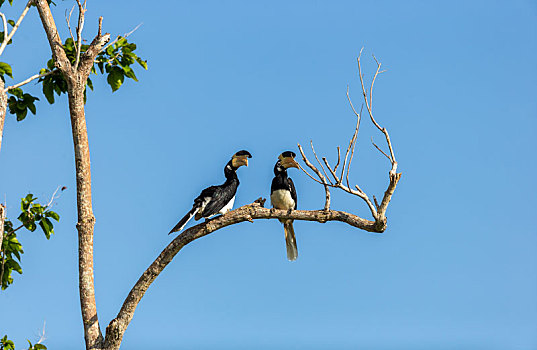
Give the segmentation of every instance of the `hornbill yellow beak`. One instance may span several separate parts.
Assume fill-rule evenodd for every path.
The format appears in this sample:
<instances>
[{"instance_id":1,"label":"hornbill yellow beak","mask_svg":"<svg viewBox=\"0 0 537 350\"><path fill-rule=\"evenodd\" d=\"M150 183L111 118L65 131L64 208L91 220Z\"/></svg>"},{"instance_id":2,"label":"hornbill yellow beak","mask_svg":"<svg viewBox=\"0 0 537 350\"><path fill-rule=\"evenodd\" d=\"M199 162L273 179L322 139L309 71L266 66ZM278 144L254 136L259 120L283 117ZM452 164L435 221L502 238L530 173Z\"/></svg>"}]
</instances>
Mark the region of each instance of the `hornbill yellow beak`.
<instances>
[{"instance_id":1,"label":"hornbill yellow beak","mask_svg":"<svg viewBox=\"0 0 537 350\"><path fill-rule=\"evenodd\" d=\"M285 169L290 168L299 168L299 164L295 161L294 157L294 153L291 152L284 152L278 157L280 160L282 165ZM291 155L286 154L288 153L291 153ZM284 154L284 153L285 153L285 157Z\"/></svg>"},{"instance_id":2,"label":"hornbill yellow beak","mask_svg":"<svg viewBox=\"0 0 537 350\"><path fill-rule=\"evenodd\" d=\"M243 150L238 152L232 157L232 163L233 167L238 168L241 166L248 166L248 158L251 158L251 154L247 151Z\"/></svg>"}]
</instances>

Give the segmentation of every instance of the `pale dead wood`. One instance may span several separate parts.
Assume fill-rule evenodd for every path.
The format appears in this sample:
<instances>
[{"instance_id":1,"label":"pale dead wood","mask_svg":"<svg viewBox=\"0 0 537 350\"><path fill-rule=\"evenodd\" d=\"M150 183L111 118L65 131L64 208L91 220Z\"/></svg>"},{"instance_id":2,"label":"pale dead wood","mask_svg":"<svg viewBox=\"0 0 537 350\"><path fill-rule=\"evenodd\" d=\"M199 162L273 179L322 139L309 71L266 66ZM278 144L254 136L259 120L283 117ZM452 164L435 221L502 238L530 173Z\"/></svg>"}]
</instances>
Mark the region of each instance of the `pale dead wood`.
<instances>
[{"instance_id":1,"label":"pale dead wood","mask_svg":"<svg viewBox=\"0 0 537 350\"><path fill-rule=\"evenodd\" d=\"M214 219L194 226L184 231L173 240L159 255L140 277L126 298L117 316L110 323L107 328L105 342L105 349L118 349L125 331L133 316L137 306L152 283L183 247L197 239L212 233L225 227L243 222L261 219L287 219L311 221L322 223L329 221L339 221L370 232L381 232L384 228L376 225L376 223L345 212L330 210L295 210L291 211L263 208L264 199L259 199L253 203L240 207Z\"/></svg>"},{"instance_id":2,"label":"pale dead wood","mask_svg":"<svg viewBox=\"0 0 537 350\"><path fill-rule=\"evenodd\" d=\"M325 177L328 182L330 182L331 185L332 183L325 170L324 167L317 156L317 154L315 150L313 145L313 141L311 140L310 139L310 143L312 151L318 163L323 171Z\"/></svg>"},{"instance_id":3,"label":"pale dead wood","mask_svg":"<svg viewBox=\"0 0 537 350\"><path fill-rule=\"evenodd\" d=\"M57 72L57 70L53 70L42 74L36 74L19 83L16 84L8 87L4 89L4 92L8 92L8 91L13 89L18 88L29 83L34 80L39 79L46 76L50 75Z\"/></svg>"},{"instance_id":4,"label":"pale dead wood","mask_svg":"<svg viewBox=\"0 0 537 350\"><path fill-rule=\"evenodd\" d=\"M325 202L324 209L325 211L329 210L330 206L330 194L329 187L330 185L325 177L307 158L300 144L298 144L298 147L301 154L304 162L309 168L313 170L320 180L319 182L324 185L325 193ZM299 165L299 168L302 170L312 178L313 178L303 167Z\"/></svg>"},{"instance_id":5,"label":"pale dead wood","mask_svg":"<svg viewBox=\"0 0 537 350\"><path fill-rule=\"evenodd\" d=\"M121 38L126 38L136 31L143 23L139 23L134 29L133 28L130 32L126 33L122 36L118 35L115 39L110 42L105 46L101 49L104 50L105 50L110 46L114 44Z\"/></svg>"},{"instance_id":6,"label":"pale dead wood","mask_svg":"<svg viewBox=\"0 0 537 350\"><path fill-rule=\"evenodd\" d=\"M12 39L15 33L19 27L22 21L28 12L34 0L29 0L26 5L14 26L9 34L8 33L8 29L5 17L3 13L0 13L1 17L2 16L4 28L4 40L0 46L0 55L3 55L2 54L10 40Z\"/></svg>"},{"instance_id":7,"label":"pale dead wood","mask_svg":"<svg viewBox=\"0 0 537 350\"><path fill-rule=\"evenodd\" d=\"M75 3L70 11L68 15L67 14L67 9L66 11L65 18L66 16L66 21L70 35L71 38L73 42L75 42L75 38L74 38L70 24L72 14L76 5Z\"/></svg>"},{"instance_id":8,"label":"pale dead wood","mask_svg":"<svg viewBox=\"0 0 537 350\"><path fill-rule=\"evenodd\" d=\"M86 0L84 0L83 6L80 0L76 0L76 1L78 5L79 13L77 31L76 54L76 58L74 66L74 69L77 70L79 65L81 52L82 38L82 30L83 28L86 9Z\"/></svg>"},{"instance_id":9,"label":"pale dead wood","mask_svg":"<svg viewBox=\"0 0 537 350\"><path fill-rule=\"evenodd\" d=\"M363 47L358 58L358 70L365 106L372 122L385 136L390 151L390 155L387 154L371 140L373 144L382 154L388 158L392 166L389 173L390 182L380 205L373 195L374 205L365 192L357 185L351 188L349 177L351 164L354 156L363 108L363 104L359 114L355 109L349 94L349 89L348 85L346 94L351 108L357 119L354 131L347 148L339 176L336 172L340 163L340 149L338 145L338 157L336 165L332 168L329 163L326 157L321 157L328 170L332 178L328 176L322 164L320 164L329 182L323 182L320 175L316 173L322 181L314 180L324 185L327 192L329 187L338 188L350 194L360 197L367 205L370 210L373 217L379 225L386 225L386 220L385 213L388 205L394 192L401 175L396 173L397 164L387 129L380 126L373 115L372 108L373 90L375 81L380 73L385 72L380 70L381 64L374 55L373 57L377 65L369 90L369 97L365 88L360 59ZM311 163L303 153L303 160L311 169ZM318 157L312 146L312 148L315 157L318 161ZM345 179L346 185L342 184ZM300 168L307 173L304 168ZM312 178L311 174L307 174Z\"/></svg>"}]
</instances>

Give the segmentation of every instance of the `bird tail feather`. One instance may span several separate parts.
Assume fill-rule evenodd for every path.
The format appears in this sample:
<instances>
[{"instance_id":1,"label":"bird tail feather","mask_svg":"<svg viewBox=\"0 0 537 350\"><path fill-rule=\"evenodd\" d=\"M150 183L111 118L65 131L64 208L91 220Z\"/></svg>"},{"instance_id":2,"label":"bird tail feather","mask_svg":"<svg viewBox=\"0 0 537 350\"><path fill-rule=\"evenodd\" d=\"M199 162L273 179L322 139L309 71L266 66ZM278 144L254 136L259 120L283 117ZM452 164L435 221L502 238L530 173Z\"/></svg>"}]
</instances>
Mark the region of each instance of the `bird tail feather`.
<instances>
[{"instance_id":1,"label":"bird tail feather","mask_svg":"<svg viewBox=\"0 0 537 350\"><path fill-rule=\"evenodd\" d=\"M187 213L175 226L169 233L170 234L174 232L181 231L186 225L191 218L196 214L199 209L200 208L192 208L192 210Z\"/></svg>"},{"instance_id":2,"label":"bird tail feather","mask_svg":"<svg viewBox=\"0 0 537 350\"><path fill-rule=\"evenodd\" d=\"M287 253L287 257L289 261L293 261L297 259L298 255L298 251L297 246L294 229L292 220L291 220L284 222L284 228L286 244Z\"/></svg>"}]
</instances>

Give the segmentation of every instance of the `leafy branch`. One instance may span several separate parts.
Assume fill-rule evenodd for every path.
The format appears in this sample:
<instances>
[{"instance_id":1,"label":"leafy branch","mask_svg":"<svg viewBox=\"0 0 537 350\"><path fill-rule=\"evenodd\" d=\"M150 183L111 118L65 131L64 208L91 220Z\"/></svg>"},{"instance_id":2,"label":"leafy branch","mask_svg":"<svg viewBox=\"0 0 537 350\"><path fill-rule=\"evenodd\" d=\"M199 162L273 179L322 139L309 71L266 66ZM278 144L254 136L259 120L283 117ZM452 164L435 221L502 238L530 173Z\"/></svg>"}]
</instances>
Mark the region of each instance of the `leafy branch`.
<instances>
[{"instance_id":1,"label":"leafy branch","mask_svg":"<svg viewBox=\"0 0 537 350\"><path fill-rule=\"evenodd\" d=\"M60 215L50 209L54 200L56 191L50 202L45 205L40 204L36 202L37 198L32 195L34 194L29 194L21 199L21 212L17 219L21 224L16 229L10 220L4 220L3 229L3 238L0 251L0 275L1 289L4 290L13 283L12 271L22 274L22 269L20 265L21 260L21 256L24 252L23 248L17 237L17 231L23 228L33 233L39 226L48 240L54 232L54 225L51 220L59 221Z\"/></svg>"}]
</instances>

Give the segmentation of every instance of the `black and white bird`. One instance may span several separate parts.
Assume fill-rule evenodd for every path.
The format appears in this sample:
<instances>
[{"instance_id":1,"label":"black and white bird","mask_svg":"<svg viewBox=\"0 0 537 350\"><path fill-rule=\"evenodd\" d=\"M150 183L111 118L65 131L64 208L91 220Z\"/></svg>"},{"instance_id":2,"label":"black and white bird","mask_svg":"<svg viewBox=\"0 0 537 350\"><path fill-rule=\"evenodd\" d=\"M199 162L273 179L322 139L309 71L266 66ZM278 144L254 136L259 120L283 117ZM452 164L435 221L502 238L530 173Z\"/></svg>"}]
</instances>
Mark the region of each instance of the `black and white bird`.
<instances>
[{"instance_id":1,"label":"black and white bird","mask_svg":"<svg viewBox=\"0 0 537 350\"><path fill-rule=\"evenodd\" d=\"M296 155L293 151L286 151L279 156L274 168L274 172L275 176L272 181L271 188L271 203L274 208L288 210L296 210L297 206L297 193L292 179L287 176L287 168L298 168L298 164L294 159ZM297 259L298 255L297 245L293 225L293 219L280 219L284 226L287 254L288 260L293 261Z\"/></svg>"},{"instance_id":2,"label":"black and white bird","mask_svg":"<svg viewBox=\"0 0 537 350\"><path fill-rule=\"evenodd\" d=\"M232 159L226 165L224 169L226 180L222 185L208 187L202 191L200 195L195 199L192 209L181 219L169 233L170 234L177 231L181 231L192 217L196 220L203 218L209 218L218 214L225 214L233 207L235 196L239 183L236 171L240 166L248 166L248 158L252 157L250 153L245 150L241 150L232 156Z\"/></svg>"}]
</instances>

